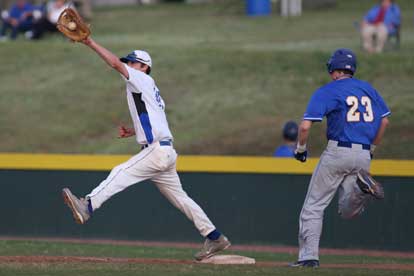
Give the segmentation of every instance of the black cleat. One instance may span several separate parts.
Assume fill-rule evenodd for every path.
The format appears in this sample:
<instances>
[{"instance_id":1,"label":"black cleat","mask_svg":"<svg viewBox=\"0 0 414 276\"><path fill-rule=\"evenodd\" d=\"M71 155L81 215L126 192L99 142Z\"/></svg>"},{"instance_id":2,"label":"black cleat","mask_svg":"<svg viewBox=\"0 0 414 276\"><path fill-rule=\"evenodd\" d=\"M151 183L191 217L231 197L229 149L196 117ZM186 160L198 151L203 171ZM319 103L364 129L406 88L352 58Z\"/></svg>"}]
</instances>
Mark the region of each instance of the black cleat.
<instances>
[{"instance_id":1,"label":"black cleat","mask_svg":"<svg viewBox=\"0 0 414 276\"><path fill-rule=\"evenodd\" d=\"M298 261L293 263L291 263L287 266L292 267L301 267L314 268L318 268L319 266L319 261L317 260L306 260L302 261Z\"/></svg>"},{"instance_id":2,"label":"black cleat","mask_svg":"<svg viewBox=\"0 0 414 276\"><path fill-rule=\"evenodd\" d=\"M368 172L364 170L360 170L357 175L357 183L359 187L364 193L372 195L374 198L379 199L384 199L384 191L382 185L378 182L374 180Z\"/></svg>"}]
</instances>

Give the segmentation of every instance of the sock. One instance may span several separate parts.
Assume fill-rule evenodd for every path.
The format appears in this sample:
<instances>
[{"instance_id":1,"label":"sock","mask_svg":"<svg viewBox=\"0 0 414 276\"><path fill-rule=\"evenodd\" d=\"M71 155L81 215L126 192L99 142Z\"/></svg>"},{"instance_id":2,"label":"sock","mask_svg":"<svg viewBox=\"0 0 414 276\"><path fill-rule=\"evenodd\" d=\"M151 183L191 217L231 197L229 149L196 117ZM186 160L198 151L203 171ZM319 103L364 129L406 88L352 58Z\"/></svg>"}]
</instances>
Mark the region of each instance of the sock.
<instances>
[{"instance_id":1,"label":"sock","mask_svg":"<svg viewBox=\"0 0 414 276\"><path fill-rule=\"evenodd\" d=\"M216 240L220 237L221 233L216 229L214 230L207 235L207 238L211 240Z\"/></svg>"},{"instance_id":2,"label":"sock","mask_svg":"<svg viewBox=\"0 0 414 276\"><path fill-rule=\"evenodd\" d=\"M90 214L91 216L93 212L92 202L91 204L91 199L90 198L86 199L88 200L88 210Z\"/></svg>"}]
</instances>

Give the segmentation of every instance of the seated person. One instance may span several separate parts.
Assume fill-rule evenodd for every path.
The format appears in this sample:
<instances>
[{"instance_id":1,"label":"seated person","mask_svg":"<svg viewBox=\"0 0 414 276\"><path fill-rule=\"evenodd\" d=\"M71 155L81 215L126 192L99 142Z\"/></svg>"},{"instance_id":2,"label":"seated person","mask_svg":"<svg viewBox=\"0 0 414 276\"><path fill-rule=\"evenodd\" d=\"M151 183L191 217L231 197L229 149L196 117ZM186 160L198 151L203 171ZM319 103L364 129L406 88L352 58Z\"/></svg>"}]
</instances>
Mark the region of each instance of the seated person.
<instances>
[{"instance_id":1,"label":"seated person","mask_svg":"<svg viewBox=\"0 0 414 276\"><path fill-rule=\"evenodd\" d=\"M75 0L75 5L79 10L79 12L82 17L83 18L88 21L91 20L92 16L92 0L77 0L76 2Z\"/></svg>"},{"instance_id":2,"label":"seated person","mask_svg":"<svg viewBox=\"0 0 414 276\"><path fill-rule=\"evenodd\" d=\"M385 44L389 35L394 35L400 25L401 21L401 16L399 7L394 0L382 0L380 4L376 5L371 9L368 12L364 18L363 22L361 26L361 32L363 43L364 50L368 51L369 53L382 52ZM374 44L374 35L376 38L376 44Z\"/></svg>"},{"instance_id":3,"label":"seated person","mask_svg":"<svg viewBox=\"0 0 414 276\"><path fill-rule=\"evenodd\" d=\"M60 15L64 9L69 7L69 4L65 3L65 0L54 0L48 2L45 8L44 15L38 20L34 22L33 27L31 39L40 39L46 31L51 32L56 32L57 30L56 26L58 19Z\"/></svg>"},{"instance_id":4,"label":"seated person","mask_svg":"<svg viewBox=\"0 0 414 276\"><path fill-rule=\"evenodd\" d=\"M2 18L3 24L2 28L0 32L0 40L5 40L7 31L11 29L10 39L15 40L19 32L24 32L30 30L32 26L32 13L35 8L31 4L24 0L17 0L15 4L13 4L9 11L2 12Z\"/></svg>"},{"instance_id":5,"label":"seated person","mask_svg":"<svg viewBox=\"0 0 414 276\"><path fill-rule=\"evenodd\" d=\"M273 155L275 157L294 157L294 152L296 148L297 139L298 135L298 126L295 122L291 121L289 121L284 125L283 130L283 134L284 144L278 147L275 151Z\"/></svg>"}]
</instances>

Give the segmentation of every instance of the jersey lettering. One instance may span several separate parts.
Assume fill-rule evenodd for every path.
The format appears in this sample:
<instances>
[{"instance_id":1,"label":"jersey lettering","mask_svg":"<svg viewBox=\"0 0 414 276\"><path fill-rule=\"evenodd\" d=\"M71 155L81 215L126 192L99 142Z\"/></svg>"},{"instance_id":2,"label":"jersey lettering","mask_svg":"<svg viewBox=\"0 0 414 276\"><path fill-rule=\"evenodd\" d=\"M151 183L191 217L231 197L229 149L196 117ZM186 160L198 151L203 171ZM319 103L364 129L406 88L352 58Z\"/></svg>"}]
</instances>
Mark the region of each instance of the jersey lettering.
<instances>
[{"instance_id":1,"label":"jersey lettering","mask_svg":"<svg viewBox=\"0 0 414 276\"><path fill-rule=\"evenodd\" d=\"M350 106L350 108L347 114L347 121L350 122L359 122L360 120L360 113L357 111L358 107L358 98L354 96L348 96L346 100L348 106Z\"/></svg>"},{"instance_id":2,"label":"jersey lettering","mask_svg":"<svg viewBox=\"0 0 414 276\"><path fill-rule=\"evenodd\" d=\"M365 96L364 95L361 99L362 106L363 105L364 105L366 109L366 112L363 113L363 117L365 122L373 122L374 118L374 116L371 101L369 97Z\"/></svg>"},{"instance_id":3,"label":"jersey lettering","mask_svg":"<svg viewBox=\"0 0 414 276\"><path fill-rule=\"evenodd\" d=\"M355 96L348 96L346 100L347 104L350 108L348 112L347 113L347 121L350 122L359 122L360 120L360 112L356 111L358 110L359 102L357 97ZM366 96L362 96L361 99L361 104L365 107L366 111L363 114L363 118L365 122L373 122L374 120L374 116L372 108L372 106L370 98Z\"/></svg>"},{"instance_id":4,"label":"jersey lettering","mask_svg":"<svg viewBox=\"0 0 414 276\"><path fill-rule=\"evenodd\" d=\"M165 106L161 97L160 92L159 90L154 87L155 97L155 99L159 107L163 110L165 109Z\"/></svg>"}]
</instances>

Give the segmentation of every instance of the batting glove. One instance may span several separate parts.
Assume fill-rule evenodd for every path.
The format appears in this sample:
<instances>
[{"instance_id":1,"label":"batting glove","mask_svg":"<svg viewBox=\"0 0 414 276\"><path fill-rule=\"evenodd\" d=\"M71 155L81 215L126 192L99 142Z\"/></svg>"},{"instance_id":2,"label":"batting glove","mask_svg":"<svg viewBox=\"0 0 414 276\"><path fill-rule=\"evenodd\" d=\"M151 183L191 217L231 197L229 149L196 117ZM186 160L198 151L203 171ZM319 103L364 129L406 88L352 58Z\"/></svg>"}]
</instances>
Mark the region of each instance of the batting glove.
<instances>
[{"instance_id":1,"label":"batting glove","mask_svg":"<svg viewBox=\"0 0 414 276\"><path fill-rule=\"evenodd\" d=\"M299 145L299 142L297 146L297 147L294 153L294 157L301 162L306 162L307 158L307 155L306 144L304 145Z\"/></svg>"},{"instance_id":2,"label":"batting glove","mask_svg":"<svg viewBox=\"0 0 414 276\"><path fill-rule=\"evenodd\" d=\"M370 157L371 161L373 158L373 154L375 150L376 146L377 145L372 144L370 150Z\"/></svg>"},{"instance_id":3,"label":"batting glove","mask_svg":"<svg viewBox=\"0 0 414 276\"><path fill-rule=\"evenodd\" d=\"M307 151L302 152L298 152L296 150L294 155L295 159L296 159L302 162L306 162L307 158Z\"/></svg>"}]
</instances>

